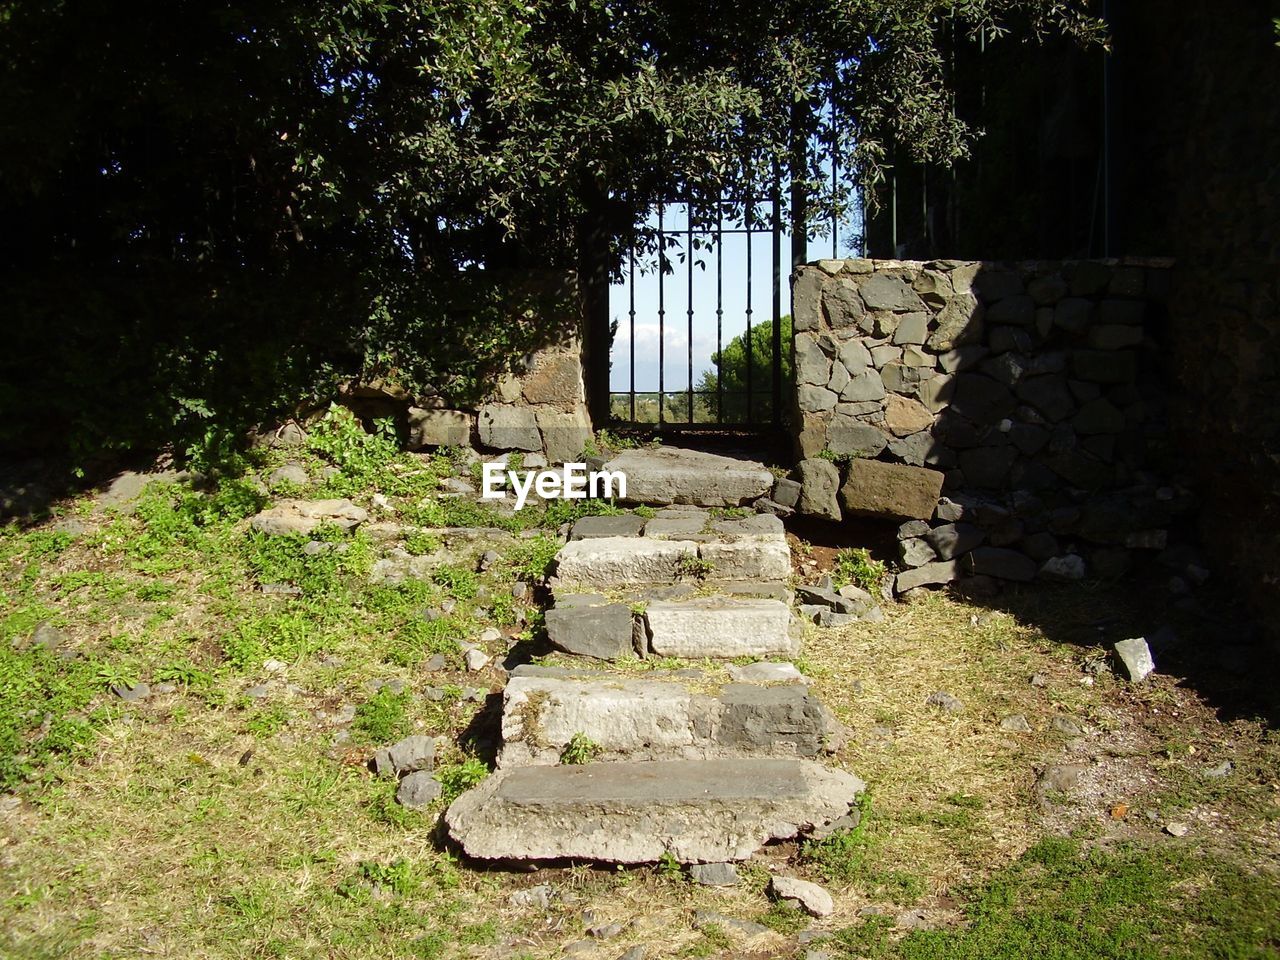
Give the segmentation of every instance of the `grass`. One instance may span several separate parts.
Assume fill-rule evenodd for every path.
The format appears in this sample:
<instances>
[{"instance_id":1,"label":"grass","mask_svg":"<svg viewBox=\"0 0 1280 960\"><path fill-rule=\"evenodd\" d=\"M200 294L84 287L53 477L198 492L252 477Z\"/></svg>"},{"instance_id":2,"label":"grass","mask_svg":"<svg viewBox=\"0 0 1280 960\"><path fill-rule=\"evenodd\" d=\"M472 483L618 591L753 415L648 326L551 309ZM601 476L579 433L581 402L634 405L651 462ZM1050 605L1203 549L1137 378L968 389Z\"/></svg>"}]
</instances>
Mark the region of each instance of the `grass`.
<instances>
[{"instance_id":1,"label":"grass","mask_svg":"<svg viewBox=\"0 0 1280 960\"><path fill-rule=\"evenodd\" d=\"M914 960L1020 960L1045 956L1070 960L1154 960L1158 958L1265 957L1280 954L1280 915L1274 877L1245 871L1232 864L1189 857L1184 851L1152 849L1130 844L1088 850L1077 840L1052 836L1037 842L1015 862L972 892L965 913L968 925L956 930L918 931L896 939L882 917L838 932L833 942L846 956Z\"/></svg>"},{"instance_id":2,"label":"grass","mask_svg":"<svg viewBox=\"0 0 1280 960\"><path fill-rule=\"evenodd\" d=\"M510 594L516 580L537 584L549 569L561 523L617 507L576 501L510 516L435 494L461 458L411 456L336 428L330 443L292 454L317 478L305 495L345 495L368 507L374 491L390 499L384 514L417 527L487 526L531 535L462 545L429 528L400 541L430 569L427 579L371 584L368 572L387 544L331 529L303 538L261 538L247 531L246 518L267 500L250 480L226 480L212 491L153 484L133 511L103 512L88 497L63 506L90 527L85 535L0 528L0 791L19 800L0 809L0 957L559 957L566 942L581 938L582 910L632 924L601 955L647 943L651 957L796 954L795 931L814 924L831 937L818 947L836 956L909 958L1256 957L1276 956L1280 740L1257 719L1224 720L1191 688L1163 675L1135 689L1104 673L1085 686L1080 665L1097 650L1097 621L1112 618L1116 634L1141 631L1144 617L1129 592L1093 587L1009 594L998 611L938 595L887 608L884 623L809 632L801 667L852 734L830 763L853 770L871 785L859 827L820 843L778 849L743 866L739 887L708 889L689 882L674 859L650 869L547 868L535 876L465 866L437 841L443 806L487 776L484 703L464 696L464 688L501 689L500 675L463 673L458 646L493 624L536 632L540 609ZM365 766L374 748L418 732L442 738L436 768L445 796L424 812L395 804L395 780L374 778ZM1078 717L1089 730L1082 791L1042 801L1034 789L1035 771L1076 749L1045 729L1053 715ZM828 887L838 912L818 922L766 900L768 874L780 868ZM690 924L699 908L764 923L771 931L748 945L735 930ZM510 893L546 881L558 892L548 913L513 908ZM724 679L724 664L638 660L618 665L622 673L695 666L713 683ZM109 684L137 680L176 688L132 705L112 696ZM65 633L63 649L32 649L27 639L45 621ZM938 689L966 703L961 714L943 714L924 703ZM1228 779L1205 778L1200 768L1228 755L1236 767ZM937 929L906 931L894 918L919 910ZM1033 733L1002 733L1000 718L1025 713ZM1181 841L1161 833L1172 815L1193 825ZM590 760L593 744L581 737L563 761ZM300 595L264 595L261 583L292 583ZM493 547L503 559L478 573L477 556ZM424 662L442 652L445 670L425 675ZM255 465L264 474L283 459L276 453Z\"/></svg>"}]
</instances>

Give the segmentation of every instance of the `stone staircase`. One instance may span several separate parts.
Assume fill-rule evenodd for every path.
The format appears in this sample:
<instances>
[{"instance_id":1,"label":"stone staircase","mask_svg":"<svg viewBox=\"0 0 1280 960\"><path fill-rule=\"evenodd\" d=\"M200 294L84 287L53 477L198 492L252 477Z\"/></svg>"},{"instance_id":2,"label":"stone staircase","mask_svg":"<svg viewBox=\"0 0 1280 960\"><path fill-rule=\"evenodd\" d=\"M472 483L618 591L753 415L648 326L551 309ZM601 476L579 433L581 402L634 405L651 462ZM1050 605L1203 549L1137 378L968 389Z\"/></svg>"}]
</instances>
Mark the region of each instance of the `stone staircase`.
<instances>
[{"instance_id":1,"label":"stone staircase","mask_svg":"<svg viewBox=\"0 0 1280 960\"><path fill-rule=\"evenodd\" d=\"M746 859L767 842L827 834L846 820L865 785L855 776L820 762L843 743L845 731L792 664L785 662L709 665L705 661L795 656L799 651L802 624L792 615L791 558L781 521L767 514L737 515L693 506L670 506L646 519L635 515L588 517L575 522L557 558L545 628L554 647L583 661L572 667L518 666L512 671L504 692L498 771L456 800L444 815L449 834L471 858L524 862L572 859L626 864L652 862L668 855L684 863L718 863ZM642 658L663 658L662 669L643 669ZM666 659L702 662L699 666L666 663Z\"/></svg>"}]
</instances>

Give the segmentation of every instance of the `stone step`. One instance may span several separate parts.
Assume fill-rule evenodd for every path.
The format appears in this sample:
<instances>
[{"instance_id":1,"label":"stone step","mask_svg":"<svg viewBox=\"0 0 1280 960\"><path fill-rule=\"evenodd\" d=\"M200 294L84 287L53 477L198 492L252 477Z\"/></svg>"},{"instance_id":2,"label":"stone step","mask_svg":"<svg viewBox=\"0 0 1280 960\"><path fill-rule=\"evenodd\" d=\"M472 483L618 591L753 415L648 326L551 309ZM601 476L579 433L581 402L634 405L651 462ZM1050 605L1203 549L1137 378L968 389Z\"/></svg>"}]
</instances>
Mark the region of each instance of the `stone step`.
<instances>
[{"instance_id":1,"label":"stone step","mask_svg":"<svg viewBox=\"0 0 1280 960\"><path fill-rule=\"evenodd\" d=\"M654 518L644 525L644 536L614 535L620 525L593 523L581 531L578 527L587 521L612 520L617 518L584 518L571 530L571 540L556 555L555 581L569 589L627 590L640 586L706 579L784 581L791 576L790 552L781 522L775 517L760 514L743 520L705 520L696 515L685 518ZM659 524L653 536L647 532Z\"/></svg>"},{"instance_id":2,"label":"stone step","mask_svg":"<svg viewBox=\"0 0 1280 960\"><path fill-rule=\"evenodd\" d=\"M640 678L603 671L576 671L522 666L515 669L505 688L499 767L558 763L565 748L577 736L586 737L598 752L593 758L599 761L685 759L724 757L818 757L838 749L847 732L804 684L793 682L767 686L741 682L717 683L698 671L660 672Z\"/></svg>"},{"instance_id":3,"label":"stone step","mask_svg":"<svg viewBox=\"0 0 1280 960\"><path fill-rule=\"evenodd\" d=\"M746 504L768 494L774 482L774 476L760 463L675 447L657 446L623 451L603 466L607 471L621 471L626 477L626 501L648 505L689 504L716 507L731 507Z\"/></svg>"},{"instance_id":4,"label":"stone step","mask_svg":"<svg viewBox=\"0 0 1280 960\"><path fill-rule=\"evenodd\" d=\"M729 759L621 762L503 768L453 802L444 816L449 834L469 857L494 860L545 861L567 859L629 864L657 862L665 853L684 863L741 861L768 842L804 836L845 816L866 786L856 776L806 759Z\"/></svg>"},{"instance_id":5,"label":"stone step","mask_svg":"<svg viewBox=\"0 0 1280 960\"><path fill-rule=\"evenodd\" d=\"M799 651L799 639L792 631L792 619L789 605L785 601L764 599L737 599L720 596L648 602L642 615L644 654L649 655L697 659L718 658L793 656Z\"/></svg>"},{"instance_id":6,"label":"stone step","mask_svg":"<svg viewBox=\"0 0 1280 960\"><path fill-rule=\"evenodd\" d=\"M556 649L575 655L610 661L642 655L648 650L642 611L652 602L687 600L709 595L733 599L773 600L786 605L794 598L788 584L772 581L731 581L634 588L625 595L617 595L612 599L602 594L559 594L553 607L544 612L548 639Z\"/></svg>"}]
</instances>

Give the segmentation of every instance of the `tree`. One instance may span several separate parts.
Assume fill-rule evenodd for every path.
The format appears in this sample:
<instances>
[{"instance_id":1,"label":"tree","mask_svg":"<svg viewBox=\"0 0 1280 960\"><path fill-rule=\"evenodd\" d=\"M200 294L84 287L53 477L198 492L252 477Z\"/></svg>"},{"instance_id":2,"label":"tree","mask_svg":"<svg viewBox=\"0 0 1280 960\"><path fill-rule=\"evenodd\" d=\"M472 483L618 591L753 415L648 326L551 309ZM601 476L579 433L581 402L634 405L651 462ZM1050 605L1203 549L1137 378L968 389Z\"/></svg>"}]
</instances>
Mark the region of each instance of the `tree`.
<instances>
[{"instance_id":1,"label":"tree","mask_svg":"<svg viewBox=\"0 0 1280 960\"><path fill-rule=\"evenodd\" d=\"M766 422L773 416L772 386L774 381L773 323L771 319L752 327L749 338L746 333L735 336L711 358L716 369L704 371L697 387L701 402L714 414L719 402L721 414L720 420L727 423ZM788 396L788 386L794 379L791 346L792 328L790 314L780 318L783 397Z\"/></svg>"},{"instance_id":2,"label":"tree","mask_svg":"<svg viewBox=\"0 0 1280 960\"><path fill-rule=\"evenodd\" d=\"M612 257L639 234L649 205L682 185L701 195L763 191L777 162L787 166L797 137L815 135L844 159L836 188L823 187L816 155L807 163L815 218L859 181L877 180L891 139L934 161L963 156L968 133L952 112L945 81L946 43L956 31L1062 31L1088 40L1099 35L1081 0L863 0L673 4L642 0L290 0L269 4L190 0L121 5L103 0L0 0L0 289L12 326L0 370L0 421L11 430L47 413L46 433L96 446L198 435L212 423L245 421L308 390L320 393L339 375L383 373L457 394L473 389L509 356L529 349L564 312L524 310L530 270L570 270L590 244ZM837 132L805 105L830 94L841 108Z\"/></svg>"}]
</instances>

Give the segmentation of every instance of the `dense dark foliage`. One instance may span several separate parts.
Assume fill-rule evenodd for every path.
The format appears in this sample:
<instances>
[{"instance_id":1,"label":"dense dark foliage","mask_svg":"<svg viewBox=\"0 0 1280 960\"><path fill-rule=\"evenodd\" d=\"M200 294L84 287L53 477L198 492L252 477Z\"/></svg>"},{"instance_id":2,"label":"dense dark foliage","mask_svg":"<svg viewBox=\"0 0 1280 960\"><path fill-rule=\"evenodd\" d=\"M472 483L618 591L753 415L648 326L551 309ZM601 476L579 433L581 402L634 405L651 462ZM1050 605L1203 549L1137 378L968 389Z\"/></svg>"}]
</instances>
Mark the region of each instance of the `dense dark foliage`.
<instances>
[{"instance_id":1,"label":"dense dark foliage","mask_svg":"<svg viewBox=\"0 0 1280 960\"><path fill-rule=\"evenodd\" d=\"M7 321L0 365L0 441L77 446L83 452L175 440L200 443L301 397L325 394L338 376L383 374L465 395L506 358L530 348L573 308L527 310L528 272L572 269L585 242L608 249L633 236L648 204L682 184L707 192L761 184L792 155L795 122L844 155L845 182L813 207L841 201L854 179L877 180L890 137L937 161L964 155L967 134L950 109L941 40L949 31L1014 27L1021 36L1049 30L1087 38L1097 33L1073 0L942 0L710 4L574 0L417 0L243 4L220 0L135 3L0 1L0 291ZM842 132L834 139L808 105L831 92L841 103Z\"/></svg>"}]
</instances>

